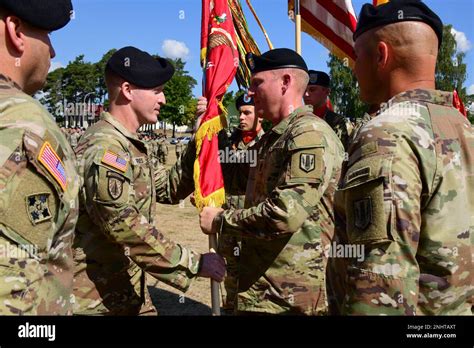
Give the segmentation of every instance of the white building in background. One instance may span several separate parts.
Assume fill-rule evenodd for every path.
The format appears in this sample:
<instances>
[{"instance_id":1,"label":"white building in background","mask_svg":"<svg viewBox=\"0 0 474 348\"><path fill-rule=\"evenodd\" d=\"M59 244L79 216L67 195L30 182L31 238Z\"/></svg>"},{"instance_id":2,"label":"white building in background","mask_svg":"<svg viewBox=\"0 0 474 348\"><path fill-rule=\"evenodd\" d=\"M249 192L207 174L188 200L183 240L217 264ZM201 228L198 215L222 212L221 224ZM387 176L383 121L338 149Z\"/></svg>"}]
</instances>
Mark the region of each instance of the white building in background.
<instances>
[{"instance_id":1,"label":"white building in background","mask_svg":"<svg viewBox=\"0 0 474 348\"><path fill-rule=\"evenodd\" d=\"M469 101L466 105L466 109L472 114L474 114L474 102Z\"/></svg>"}]
</instances>

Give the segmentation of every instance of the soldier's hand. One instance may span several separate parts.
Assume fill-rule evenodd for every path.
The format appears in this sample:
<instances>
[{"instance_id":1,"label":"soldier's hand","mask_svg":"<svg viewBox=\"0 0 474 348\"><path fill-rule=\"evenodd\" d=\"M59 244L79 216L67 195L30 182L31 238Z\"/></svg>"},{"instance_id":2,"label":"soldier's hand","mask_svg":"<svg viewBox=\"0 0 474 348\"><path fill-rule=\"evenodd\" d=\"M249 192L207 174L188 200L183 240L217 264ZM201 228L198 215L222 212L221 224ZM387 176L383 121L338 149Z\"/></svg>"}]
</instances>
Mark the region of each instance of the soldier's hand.
<instances>
[{"instance_id":1,"label":"soldier's hand","mask_svg":"<svg viewBox=\"0 0 474 348\"><path fill-rule=\"evenodd\" d=\"M201 264L200 269L198 273L198 276L209 278L211 278L216 281L221 282L224 278L226 269L225 262L222 256L215 253L205 253L207 254L202 254L201 259Z\"/></svg>"},{"instance_id":2,"label":"soldier's hand","mask_svg":"<svg viewBox=\"0 0 474 348\"><path fill-rule=\"evenodd\" d=\"M195 197L194 193L193 192L190 196L190 203L194 206L196 206Z\"/></svg>"},{"instance_id":3,"label":"soldier's hand","mask_svg":"<svg viewBox=\"0 0 474 348\"><path fill-rule=\"evenodd\" d=\"M198 99L196 111L196 120L194 128L194 131L197 131L201 123L202 118L207 109L207 98L206 98L202 96L198 98Z\"/></svg>"},{"instance_id":4,"label":"soldier's hand","mask_svg":"<svg viewBox=\"0 0 474 348\"><path fill-rule=\"evenodd\" d=\"M202 96L198 98L196 114L197 117L203 116L201 115L204 114L207 108L207 98L206 98Z\"/></svg>"},{"instance_id":5,"label":"soldier's hand","mask_svg":"<svg viewBox=\"0 0 474 348\"><path fill-rule=\"evenodd\" d=\"M215 217L219 214L224 211L222 208L208 207L204 207L199 216L200 218L200 226L202 230L205 234L211 234L219 232L214 230L213 229L213 221Z\"/></svg>"}]
</instances>

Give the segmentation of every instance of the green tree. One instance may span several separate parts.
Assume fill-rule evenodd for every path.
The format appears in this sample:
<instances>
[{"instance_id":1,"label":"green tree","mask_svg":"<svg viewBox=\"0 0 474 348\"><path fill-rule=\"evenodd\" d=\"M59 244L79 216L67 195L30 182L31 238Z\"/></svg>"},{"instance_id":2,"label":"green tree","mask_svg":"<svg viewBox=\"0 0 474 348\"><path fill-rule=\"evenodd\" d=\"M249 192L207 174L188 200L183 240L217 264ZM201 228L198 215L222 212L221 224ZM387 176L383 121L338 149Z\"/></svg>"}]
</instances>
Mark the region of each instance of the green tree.
<instances>
[{"instance_id":1,"label":"green tree","mask_svg":"<svg viewBox=\"0 0 474 348\"><path fill-rule=\"evenodd\" d=\"M239 120L238 111L235 106L235 100L236 100L238 96L242 95L244 92L243 90L239 90L235 94L233 90L226 93L225 92L222 102L227 111L227 128L231 130L239 125Z\"/></svg>"},{"instance_id":2,"label":"green tree","mask_svg":"<svg viewBox=\"0 0 474 348\"><path fill-rule=\"evenodd\" d=\"M63 75L66 68L58 68L48 74L45 86L43 89L40 99L40 102L45 105L49 112L54 116L58 122L64 122L64 115L58 110L60 110L59 106L63 104L64 100L63 89Z\"/></svg>"},{"instance_id":3,"label":"green tree","mask_svg":"<svg viewBox=\"0 0 474 348\"><path fill-rule=\"evenodd\" d=\"M100 100L102 104L106 103L107 90L105 82L105 69L107 62L110 58L117 50L115 49L111 49L106 53L104 54L100 61L94 64L94 67L97 81L96 90L96 97ZM107 102L108 105L108 99Z\"/></svg>"},{"instance_id":4,"label":"green tree","mask_svg":"<svg viewBox=\"0 0 474 348\"><path fill-rule=\"evenodd\" d=\"M331 92L330 99L337 112L346 117L353 119L362 117L367 109L366 105L360 100L359 93L359 89L357 85L357 81L350 68L334 55L330 54L327 64L330 70L329 74L331 77Z\"/></svg>"},{"instance_id":5,"label":"green tree","mask_svg":"<svg viewBox=\"0 0 474 348\"><path fill-rule=\"evenodd\" d=\"M438 55L435 75L436 87L439 90L448 91L452 92L455 88L464 104L466 101L466 89L463 85L467 77L466 74L467 66L463 61L465 57L465 53L459 52L457 51L457 47L454 35L451 33L452 25L447 25L443 27L443 40Z\"/></svg>"},{"instance_id":6,"label":"green tree","mask_svg":"<svg viewBox=\"0 0 474 348\"><path fill-rule=\"evenodd\" d=\"M171 61L175 68L175 73L171 79L165 84L164 91L166 98L166 104L161 108L160 115L160 120L165 120L173 125L173 138L175 135L175 126L190 125L195 117L196 107L196 100L193 100L192 90L197 83L195 79L189 75L189 72L185 70L185 63L179 58Z\"/></svg>"},{"instance_id":7,"label":"green tree","mask_svg":"<svg viewBox=\"0 0 474 348\"><path fill-rule=\"evenodd\" d=\"M84 55L79 55L64 68L59 68L48 74L47 80L43 91L43 95L40 100L56 118L57 122L63 122L65 115L74 117L88 115L91 101L93 101L96 94L96 89L98 82L98 76L94 64L84 61Z\"/></svg>"}]
</instances>

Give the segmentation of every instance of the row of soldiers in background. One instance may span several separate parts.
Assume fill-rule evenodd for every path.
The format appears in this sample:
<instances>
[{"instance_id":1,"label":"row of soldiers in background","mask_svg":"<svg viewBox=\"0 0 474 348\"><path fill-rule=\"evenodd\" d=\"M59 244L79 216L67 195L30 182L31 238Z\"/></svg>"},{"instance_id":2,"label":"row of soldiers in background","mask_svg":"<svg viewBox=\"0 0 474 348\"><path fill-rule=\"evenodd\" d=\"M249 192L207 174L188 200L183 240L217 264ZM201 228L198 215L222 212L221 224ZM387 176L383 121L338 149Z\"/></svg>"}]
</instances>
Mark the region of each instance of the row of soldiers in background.
<instances>
[{"instance_id":1,"label":"row of soldiers in background","mask_svg":"<svg viewBox=\"0 0 474 348\"><path fill-rule=\"evenodd\" d=\"M158 134L152 131L146 131L138 133L139 139L145 142L150 148L150 152L152 155L152 159L154 166L160 164L164 165L167 163L168 151L168 147L166 143L166 136L163 134Z\"/></svg>"},{"instance_id":2,"label":"row of soldiers in background","mask_svg":"<svg viewBox=\"0 0 474 348\"><path fill-rule=\"evenodd\" d=\"M70 128L60 127L61 130L65 136L67 140L73 149L78 145L79 140L84 133L85 132L85 128L78 127L74 127Z\"/></svg>"}]
</instances>

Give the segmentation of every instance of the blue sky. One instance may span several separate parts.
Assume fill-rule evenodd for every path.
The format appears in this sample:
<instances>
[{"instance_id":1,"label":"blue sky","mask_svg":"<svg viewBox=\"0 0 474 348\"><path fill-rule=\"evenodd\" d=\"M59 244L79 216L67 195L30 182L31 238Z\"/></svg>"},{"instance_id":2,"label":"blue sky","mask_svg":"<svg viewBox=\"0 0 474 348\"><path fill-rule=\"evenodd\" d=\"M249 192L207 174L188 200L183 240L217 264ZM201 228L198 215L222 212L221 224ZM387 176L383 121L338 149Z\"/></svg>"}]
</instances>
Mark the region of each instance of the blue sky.
<instances>
[{"instance_id":1,"label":"blue sky","mask_svg":"<svg viewBox=\"0 0 474 348\"><path fill-rule=\"evenodd\" d=\"M97 62L109 49L132 45L151 53L167 57L182 57L186 62L186 68L199 83L194 90L195 95L200 95L202 72L199 61L200 39L201 0L73 0L75 17L66 27L52 34L52 40L57 54L53 61L53 67L64 66L80 54L84 54L86 61ZM457 32L458 47L466 52L466 61L468 68L468 77L465 85L474 95L474 0L424 0L439 15L445 24L452 24ZM250 0L275 47L283 47L294 48L294 23L287 18L287 0ZM302 33L302 54L311 69L328 71L326 63L328 57L327 50L307 34ZM267 51L268 47L261 32L247 6L245 0L241 0L250 30L262 51ZM357 15L366 0L353 0L354 9ZM236 90L235 82L232 89Z\"/></svg>"}]
</instances>

